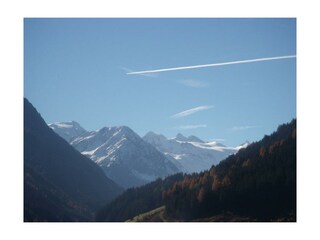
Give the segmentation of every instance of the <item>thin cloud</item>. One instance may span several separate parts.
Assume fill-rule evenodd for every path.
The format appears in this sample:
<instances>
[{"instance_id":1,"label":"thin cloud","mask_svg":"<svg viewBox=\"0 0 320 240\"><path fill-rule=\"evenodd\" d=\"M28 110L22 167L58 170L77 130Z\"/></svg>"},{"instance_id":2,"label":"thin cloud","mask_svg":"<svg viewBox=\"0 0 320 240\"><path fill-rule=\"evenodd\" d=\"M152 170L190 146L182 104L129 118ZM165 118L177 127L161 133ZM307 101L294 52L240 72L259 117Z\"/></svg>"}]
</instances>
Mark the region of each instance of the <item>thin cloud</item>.
<instances>
[{"instance_id":1,"label":"thin cloud","mask_svg":"<svg viewBox=\"0 0 320 240\"><path fill-rule=\"evenodd\" d=\"M183 80L177 81L180 83L186 86L194 88L203 88L208 86L208 84L204 82L199 81L190 79L186 79L188 80Z\"/></svg>"},{"instance_id":2,"label":"thin cloud","mask_svg":"<svg viewBox=\"0 0 320 240\"><path fill-rule=\"evenodd\" d=\"M251 129L259 127L257 126L235 126L229 129L232 131L241 131Z\"/></svg>"},{"instance_id":3,"label":"thin cloud","mask_svg":"<svg viewBox=\"0 0 320 240\"><path fill-rule=\"evenodd\" d=\"M190 129L205 128L208 126L204 124L200 124L198 125L183 125L176 128L181 129L187 130Z\"/></svg>"},{"instance_id":4,"label":"thin cloud","mask_svg":"<svg viewBox=\"0 0 320 240\"><path fill-rule=\"evenodd\" d=\"M214 67L220 66L237 64L248 63L266 61L277 60L293 58L296 58L296 55L290 55L286 56L280 56L264 58L251 59L247 60L243 60L227 62L219 63L208 64L198 65L188 66L169 68L153 70L146 70L142 71L130 72L126 73L129 75L140 74L150 73L163 72L180 70L191 69L199 68Z\"/></svg>"},{"instance_id":5,"label":"thin cloud","mask_svg":"<svg viewBox=\"0 0 320 240\"><path fill-rule=\"evenodd\" d=\"M214 106L209 106L203 105L205 106L200 106L190 109L180 112L171 116L171 118L179 118L183 117L188 116L195 113L200 111L207 110L213 107Z\"/></svg>"}]
</instances>

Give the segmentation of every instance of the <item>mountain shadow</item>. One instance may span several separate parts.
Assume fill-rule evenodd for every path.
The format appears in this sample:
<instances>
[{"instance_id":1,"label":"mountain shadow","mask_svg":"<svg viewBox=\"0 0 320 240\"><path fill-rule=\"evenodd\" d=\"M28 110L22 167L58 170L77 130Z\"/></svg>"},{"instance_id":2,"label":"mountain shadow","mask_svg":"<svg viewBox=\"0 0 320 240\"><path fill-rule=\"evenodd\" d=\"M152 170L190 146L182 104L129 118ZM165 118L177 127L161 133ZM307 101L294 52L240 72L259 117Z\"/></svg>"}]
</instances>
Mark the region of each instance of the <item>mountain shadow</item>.
<instances>
[{"instance_id":1,"label":"mountain shadow","mask_svg":"<svg viewBox=\"0 0 320 240\"><path fill-rule=\"evenodd\" d=\"M24 221L91 221L96 210L100 208L107 202L109 202L122 192L122 188L117 185L111 180L107 178L99 166L86 157L82 155L72 147L63 139L50 129L37 111L27 99L24 99Z\"/></svg>"}]
</instances>

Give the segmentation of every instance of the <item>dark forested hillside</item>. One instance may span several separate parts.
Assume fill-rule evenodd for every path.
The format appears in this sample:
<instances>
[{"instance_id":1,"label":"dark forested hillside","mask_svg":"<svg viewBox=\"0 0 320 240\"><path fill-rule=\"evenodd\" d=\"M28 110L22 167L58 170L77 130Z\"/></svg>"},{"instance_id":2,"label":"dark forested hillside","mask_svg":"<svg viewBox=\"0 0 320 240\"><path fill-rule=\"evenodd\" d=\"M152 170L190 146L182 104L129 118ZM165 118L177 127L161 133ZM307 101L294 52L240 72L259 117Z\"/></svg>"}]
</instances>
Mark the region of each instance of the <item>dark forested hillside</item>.
<instances>
[{"instance_id":1,"label":"dark forested hillside","mask_svg":"<svg viewBox=\"0 0 320 240\"><path fill-rule=\"evenodd\" d=\"M97 165L74 149L63 139L53 132L47 125L33 106L24 98L24 221L88 221L92 218L94 211L113 199L122 191L116 184L105 176L103 172Z\"/></svg>"},{"instance_id":2,"label":"dark forested hillside","mask_svg":"<svg viewBox=\"0 0 320 240\"><path fill-rule=\"evenodd\" d=\"M159 179L153 182L140 187L130 188L117 198L97 213L96 220L99 221L125 221L132 218L141 213L148 211L152 209L157 208L164 204L162 194L172 186L174 182L184 179L182 173L170 176L163 180Z\"/></svg>"},{"instance_id":3,"label":"dark forested hillside","mask_svg":"<svg viewBox=\"0 0 320 240\"><path fill-rule=\"evenodd\" d=\"M92 215L92 211L84 205L77 202L60 189L56 187L50 183L25 164L24 171L24 221L70 221L87 221L90 219L90 215Z\"/></svg>"},{"instance_id":4,"label":"dark forested hillside","mask_svg":"<svg viewBox=\"0 0 320 240\"><path fill-rule=\"evenodd\" d=\"M98 221L122 221L159 207L165 204L165 214L170 220L183 221L296 221L296 119L288 124L284 124L278 127L277 131L269 136L265 136L261 141L252 144L226 159L210 169L199 174L187 175L180 175L179 179L159 180L142 187L129 190L99 212ZM166 187L162 185L168 180Z\"/></svg>"},{"instance_id":5,"label":"dark forested hillside","mask_svg":"<svg viewBox=\"0 0 320 240\"><path fill-rule=\"evenodd\" d=\"M189 220L210 217L214 215L226 213L231 213L235 215L248 217L253 220L260 221L286 220L295 221L296 215L296 119L289 124L285 124L280 126L277 131L269 136L265 136L261 141L254 143L223 161L215 167L194 177L185 176L183 180L177 182L168 190L164 193L166 206L166 211L168 215L177 219Z\"/></svg>"}]
</instances>

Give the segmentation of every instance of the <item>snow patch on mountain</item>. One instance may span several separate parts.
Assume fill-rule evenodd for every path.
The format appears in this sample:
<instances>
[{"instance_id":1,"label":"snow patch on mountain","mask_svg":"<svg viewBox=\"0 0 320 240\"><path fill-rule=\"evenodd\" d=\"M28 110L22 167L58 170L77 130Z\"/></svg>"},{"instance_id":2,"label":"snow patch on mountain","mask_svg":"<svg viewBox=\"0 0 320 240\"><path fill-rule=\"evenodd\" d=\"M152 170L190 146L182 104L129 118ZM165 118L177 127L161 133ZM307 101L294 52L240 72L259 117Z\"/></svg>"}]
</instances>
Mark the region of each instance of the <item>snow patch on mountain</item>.
<instances>
[{"instance_id":1,"label":"snow patch on mountain","mask_svg":"<svg viewBox=\"0 0 320 240\"><path fill-rule=\"evenodd\" d=\"M151 132L149 132L142 138L147 142L151 144L155 147L161 152L165 154L171 161L179 163L175 165L179 167L184 172L189 173L198 172L209 169L213 164L215 165L228 156L235 153L240 149L246 147L249 143L236 147L228 147L216 141L206 142L194 136L186 137L180 133L174 138L168 139L164 136Z\"/></svg>"}]
</instances>

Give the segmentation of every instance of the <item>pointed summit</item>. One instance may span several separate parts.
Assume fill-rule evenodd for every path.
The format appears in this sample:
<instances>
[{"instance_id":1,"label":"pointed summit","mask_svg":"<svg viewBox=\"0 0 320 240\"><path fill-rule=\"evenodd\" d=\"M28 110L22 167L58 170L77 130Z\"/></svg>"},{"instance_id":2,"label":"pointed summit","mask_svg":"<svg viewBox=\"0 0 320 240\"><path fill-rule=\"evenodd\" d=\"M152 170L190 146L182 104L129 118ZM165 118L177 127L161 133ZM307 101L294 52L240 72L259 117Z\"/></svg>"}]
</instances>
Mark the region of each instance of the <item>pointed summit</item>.
<instances>
[{"instance_id":1,"label":"pointed summit","mask_svg":"<svg viewBox=\"0 0 320 240\"><path fill-rule=\"evenodd\" d=\"M74 138L79 136L82 134L88 132L83 128L81 127L79 123L75 121L70 121L72 122L59 122L48 124L49 127L56 132L56 133L67 141L69 141Z\"/></svg>"},{"instance_id":2,"label":"pointed summit","mask_svg":"<svg viewBox=\"0 0 320 240\"><path fill-rule=\"evenodd\" d=\"M188 138L187 138L183 135L180 133L178 133L175 138L175 140L182 141L188 141Z\"/></svg>"}]
</instances>

